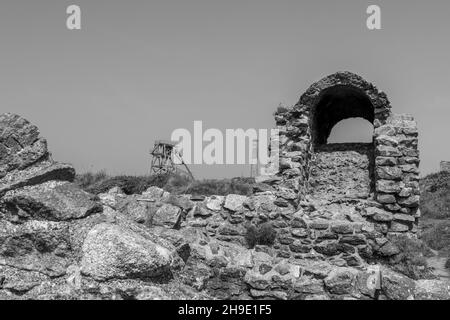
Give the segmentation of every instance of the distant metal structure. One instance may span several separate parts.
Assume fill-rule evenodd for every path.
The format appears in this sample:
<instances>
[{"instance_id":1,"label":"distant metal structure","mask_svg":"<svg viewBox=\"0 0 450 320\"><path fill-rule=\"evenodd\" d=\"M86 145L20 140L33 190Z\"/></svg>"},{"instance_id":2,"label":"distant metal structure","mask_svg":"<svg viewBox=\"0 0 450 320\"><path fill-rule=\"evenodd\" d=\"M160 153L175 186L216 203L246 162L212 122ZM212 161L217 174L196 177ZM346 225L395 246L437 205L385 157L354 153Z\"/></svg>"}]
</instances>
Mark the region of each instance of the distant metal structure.
<instances>
[{"instance_id":1,"label":"distant metal structure","mask_svg":"<svg viewBox=\"0 0 450 320\"><path fill-rule=\"evenodd\" d=\"M174 173L174 172L186 174L193 180L195 179L192 173L175 147L177 144L171 141L159 140L155 141L153 149L150 153L152 157L151 163L150 174L153 175L163 175L169 173ZM180 170L178 165L174 162L174 158L178 158L186 170L186 172Z\"/></svg>"}]
</instances>

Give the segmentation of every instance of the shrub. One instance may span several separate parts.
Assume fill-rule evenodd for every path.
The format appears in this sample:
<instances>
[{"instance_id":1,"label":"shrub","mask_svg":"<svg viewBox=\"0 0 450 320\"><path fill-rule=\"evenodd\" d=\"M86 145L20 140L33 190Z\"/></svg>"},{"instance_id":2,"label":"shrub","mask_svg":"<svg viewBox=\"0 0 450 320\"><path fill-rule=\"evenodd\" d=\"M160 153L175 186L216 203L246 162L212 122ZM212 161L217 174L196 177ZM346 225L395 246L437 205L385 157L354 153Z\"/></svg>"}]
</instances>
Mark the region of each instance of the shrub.
<instances>
[{"instance_id":1,"label":"shrub","mask_svg":"<svg viewBox=\"0 0 450 320\"><path fill-rule=\"evenodd\" d=\"M146 190L150 186L152 185L151 178L147 177L123 176L117 176L115 177L110 177L92 184L92 185L86 187L85 190L94 194L104 193L114 187L120 187L125 194L133 194L140 193Z\"/></svg>"},{"instance_id":2,"label":"shrub","mask_svg":"<svg viewBox=\"0 0 450 320\"><path fill-rule=\"evenodd\" d=\"M108 176L105 170L103 170L96 173L86 172L88 173L80 174L76 175L75 182L80 188L85 189L108 178Z\"/></svg>"},{"instance_id":3,"label":"shrub","mask_svg":"<svg viewBox=\"0 0 450 320\"><path fill-rule=\"evenodd\" d=\"M257 243L258 235L257 237L258 231L258 230L256 226L252 224L251 225L247 227L245 237L246 241L250 248L254 248Z\"/></svg>"},{"instance_id":4,"label":"shrub","mask_svg":"<svg viewBox=\"0 0 450 320\"><path fill-rule=\"evenodd\" d=\"M418 239L412 239L405 236L399 236L392 239L391 242L398 247L400 252L391 262L392 268L414 279L427 278L430 274L426 258L433 255L433 254L429 247L422 241Z\"/></svg>"},{"instance_id":5,"label":"shrub","mask_svg":"<svg viewBox=\"0 0 450 320\"><path fill-rule=\"evenodd\" d=\"M448 258L445 264L445 268L448 269L450 269L450 258Z\"/></svg>"},{"instance_id":6,"label":"shrub","mask_svg":"<svg viewBox=\"0 0 450 320\"><path fill-rule=\"evenodd\" d=\"M289 110L288 108L281 103L280 103L277 108L275 112L274 111L274 115L282 114L288 112Z\"/></svg>"},{"instance_id":7,"label":"shrub","mask_svg":"<svg viewBox=\"0 0 450 320\"><path fill-rule=\"evenodd\" d=\"M420 207L423 217L441 219L446 218L450 218L450 173L446 172L440 172L438 173L431 174L421 179L420 183L421 195L421 200Z\"/></svg>"},{"instance_id":8,"label":"shrub","mask_svg":"<svg viewBox=\"0 0 450 320\"><path fill-rule=\"evenodd\" d=\"M76 182L83 190L95 194L104 193L114 187L119 187L127 194L137 194L141 193L151 186L156 186L174 194L181 194L216 195L221 195L225 196L229 194L251 195L253 190L254 178L239 178L216 180L211 179L207 180L192 181L186 174L170 173L164 175L152 176L134 176L122 175L110 177L103 171L96 173L88 173L77 175Z\"/></svg>"},{"instance_id":9,"label":"shrub","mask_svg":"<svg viewBox=\"0 0 450 320\"><path fill-rule=\"evenodd\" d=\"M423 232L421 238L429 247L440 252L440 254L446 256L450 256L450 221L446 220L435 220L424 223L425 227Z\"/></svg>"},{"instance_id":10,"label":"shrub","mask_svg":"<svg viewBox=\"0 0 450 320\"><path fill-rule=\"evenodd\" d=\"M258 226L258 227L252 224L249 226L247 228L245 237L248 245L251 248L255 247L255 245L273 245L276 237L276 232L271 223L265 223Z\"/></svg>"},{"instance_id":11,"label":"shrub","mask_svg":"<svg viewBox=\"0 0 450 320\"><path fill-rule=\"evenodd\" d=\"M186 189L192 182L188 176L182 175L173 174L171 175L167 175L165 182L160 186L158 186L162 188L169 192L174 193L182 193L182 191Z\"/></svg>"}]
</instances>

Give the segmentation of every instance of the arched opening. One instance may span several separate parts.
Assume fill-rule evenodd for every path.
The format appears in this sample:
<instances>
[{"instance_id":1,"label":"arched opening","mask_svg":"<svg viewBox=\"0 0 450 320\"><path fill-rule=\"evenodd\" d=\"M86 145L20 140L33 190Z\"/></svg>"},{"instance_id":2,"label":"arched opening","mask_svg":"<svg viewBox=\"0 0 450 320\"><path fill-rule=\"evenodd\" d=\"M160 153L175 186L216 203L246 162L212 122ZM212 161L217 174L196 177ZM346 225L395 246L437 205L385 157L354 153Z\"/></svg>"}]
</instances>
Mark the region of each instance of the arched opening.
<instances>
[{"instance_id":1,"label":"arched opening","mask_svg":"<svg viewBox=\"0 0 450 320\"><path fill-rule=\"evenodd\" d=\"M349 118L341 121L336 124L332 129L329 137L326 143L372 143L373 139L373 124L366 120L362 118Z\"/></svg>"},{"instance_id":2,"label":"arched opening","mask_svg":"<svg viewBox=\"0 0 450 320\"><path fill-rule=\"evenodd\" d=\"M351 118L362 118L373 124L374 118L374 108L368 96L361 90L350 86L338 85L324 90L320 95L317 103L313 111L312 120L312 138L314 146L326 144L333 128L336 124L343 120Z\"/></svg>"},{"instance_id":3,"label":"arched opening","mask_svg":"<svg viewBox=\"0 0 450 320\"><path fill-rule=\"evenodd\" d=\"M337 85L322 90L318 96L315 104L311 110L311 130L314 158L311 169L310 183L313 195L321 199L335 199L336 197L357 198L367 199L374 189L374 163L373 124L375 116L374 108L370 99L364 91L356 87L345 85Z\"/></svg>"}]
</instances>

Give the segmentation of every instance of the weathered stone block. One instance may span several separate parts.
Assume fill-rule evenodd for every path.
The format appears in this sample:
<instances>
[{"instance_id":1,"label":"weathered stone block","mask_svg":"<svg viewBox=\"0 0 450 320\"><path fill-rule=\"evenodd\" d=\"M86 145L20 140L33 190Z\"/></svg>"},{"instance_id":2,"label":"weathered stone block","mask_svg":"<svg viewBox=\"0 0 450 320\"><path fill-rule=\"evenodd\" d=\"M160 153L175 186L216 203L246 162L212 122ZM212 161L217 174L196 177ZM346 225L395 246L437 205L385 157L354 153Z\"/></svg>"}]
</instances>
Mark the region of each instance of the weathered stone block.
<instances>
[{"instance_id":1,"label":"weathered stone block","mask_svg":"<svg viewBox=\"0 0 450 320\"><path fill-rule=\"evenodd\" d=\"M337 221L339 222L333 222L331 226L331 231L336 233L339 234L348 234L353 233L354 229L354 224L350 222L343 222Z\"/></svg>"},{"instance_id":2,"label":"weathered stone block","mask_svg":"<svg viewBox=\"0 0 450 320\"><path fill-rule=\"evenodd\" d=\"M393 136L383 135L378 135L380 136L376 136L375 140L378 145L382 145L386 146L395 147L399 144L398 143L397 139Z\"/></svg>"},{"instance_id":3,"label":"weathered stone block","mask_svg":"<svg viewBox=\"0 0 450 320\"><path fill-rule=\"evenodd\" d=\"M140 278L145 279L161 277L170 273L170 268L173 258L171 251L155 243L142 235L135 233L128 229L114 225L104 223L96 226L89 232L83 245L82 273L101 281L111 279L123 279Z\"/></svg>"},{"instance_id":4,"label":"weathered stone block","mask_svg":"<svg viewBox=\"0 0 450 320\"><path fill-rule=\"evenodd\" d=\"M383 256L389 257L397 254L401 252L400 251L398 247L393 244L389 241L388 240L385 244L380 247L377 251Z\"/></svg>"},{"instance_id":5,"label":"weathered stone block","mask_svg":"<svg viewBox=\"0 0 450 320\"><path fill-rule=\"evenodd\" d=\"M66 182L52 181L39 185L26 187L16 190L7 192L2 200L10 206L22 211L22 219L48 220L55 221L65 221L83 218L102 211L102 206L99 202L95 201L94 196L80 189L72 183Z\"/></svg>"},{"instance_id":6,"label":"weathered stone block","mask_svg":"<svg viewBox=\"0 0 450 320\"><path fill-rule=\"evenodd\" d=\"M208 197L205 201L206 207L211 210L216 212L222 210L222 206L224 202L224 197L222 196L210 196L212 197Z\"/></svg>"},{"instance_id":7,"label":"weathered stone block","mask_svg":"<svg viewBox=\"0 0 450 320\"><path fill-rule=\"evenodd\" d=\"M402 182L400 182L389 180L378 180L376 183L376 187L377 191L390 194L393 193L399 193L402 189L404 185Z\"/></svg>"},{"instance_id":8,"label":"weathered stone block","mask_svg":"<svg viewBox=\"0 0 450 320\"><path fill-rule=\"evenodd\" d=\"M307 229L292 229L291 233L292 235L293 236L299 238L305 238L309 236L309 233Z\"/></svg>"},{"instance_id":9,"label":"weathered stone block","mask_svg":"<svg viewBox=\"0 0 450 320\"><path fill-rule=\"evenodd\" d=\"M390 232L406 232L410 230L410 229L409 225L397 221L393 221L389 229Z\"/></svg>"},{"instance_id":10,"label":"weathered stone block","mask_svg":"<svg viewBox=\"0 0 450 320\"><path fill-rule=\"evenodd\" d=\"M415 283L413 280L405 276L392 271L386 268L382 268L382 290L388 299L395 300L409 300L414 297Z\"/></svg>"},{"instance_id":11,"label":"weathered stone block","mask_svg":"<svg viewBox=\"0 0 450 320\"><path fill-rule=\"evenodd\" d=\"M399 150L399 149L395 147L379 145L379 146L376 147L376 151L378 156L387 157L398 157L402 156L402 154Z\"/></svg>"},{"instance_id":12,"label":"weathered stone block","mask_svg":"<svg viewBox=\"0 0 450 320\"><path fill-rule=\"evenodd\" d=\"M391 204L396 203L396 197L394 195L390 194L378 194L377 197L378 202L382 204Z\"/></svg>"},{"instance_id":13,"label":"weathered stone block","mask_svg":"<svg viewBox=\"0 0 450 320\"><path fill-rule=\"evenodd\" d=\"M418 207L419 205L420 200L420 196L416 195L405 198L403 198L398 200L398 204L403 206L411 208Z\"/></svg>"},{"instance_id":14,"label":"weathered stone block","mask_svg":"<svg viewBox=\"0 0 450 320\"><path fill-rule=\"evenodd\" d=\"M364 235L360 234L357 234L353 235L346 235L342 237L339 241L341 243L343 243L350 244L355 246L360 245L365 245L366 243L366 238Z\"/></svg>"},{"instance_id":15,"label":"weathered stone block","mask_svg":"<svg viewBox=\"0 0 450 320\"><path fill-rule=\"evenodd\" d=\"M392 204L385 204L384 208L385 207L388 210L392 212L395 212L400 210L401 208L401 206L400 206L396 203Z\"/></svg>"},{"instance_id":16,"label":"weathered stone block","mask_svg":"<svg viewBox=\"0 0 450 320\"><path fill-rule=\"evenodd\" d=\"M376 166L395 166L399 163L398 162L397 158L393 157L384 157L378 156L380 157L376 157L375 162Z\"/></svg>"},{"instance_id":17,"label":"weathered stone block","mask_svg":"<svg viewBox=\"0 0 450 320\"><path fill-rule=\"evenodd\" d=\"M231 211L237 211L242 209L244 204L248 199L246 196L238 195L234 194L226 195L224 207L225 208Z\"/></svg>"},{"instance_id":18,"label":"weathered stone block","mask_svg":"<svg viewBox=\"0 0 450 320\"><path fill-rule=\"evenodd\" d=\"M396 135L396 131L394 127L388 124L387 124L379 127L374 130L375 135L383 135L392 136Z\"/></svg>"},{"instance_id":19,"label":"weathered stone block","mask_svg":"<svg viewBox=\"0 0 450 320\"><path fill-rule=\"evenodd\" d=\"M401 170L406 173L412 173L419 174L419 170L417 166L413 164L406 164L404 165L400 165Z\"/></svg>"},{"instance_id":20,"label":"weathered stone block","mask_svg":"<svg viewBox=\"0 0 450 320\"><path fill-rule=\"evenodd\" d=\"M388 222L392 220L393 218L393 214L382 209L376 208L371 208L370 207L370 211L374 213L372 216L372 219L378 222ZM369 208L367 209L368 211L369 209Z\"/></svg>"},{"instance_id":21,"label":"weathered stone block","mask_svg":"<svg viewBox=\"0 0 450 320\"><path fill-rule=\"evenodd\" d=\"M325 293L324 288L324 284L322 280L320 280L308 277L303 277L299 279L294 283L294 290L299 293L304 294L323 294Z\"/></svg>"},{"instance_id":22,"label":"weathered stone block","mask_svg":"<svg viewBox=\"0 0 450 320\"><path fill-rule=\"evenodd\" d=\"M393 166L395 167L377 167L376 171L378 176L380 179L391 180L397 180L401 179L403 173L401 168L397 167Z\"/></svg>"},{"instance_id":23,"label":"weathered stone block","mask_svg":"<svg viewBox=\"0 0 450 320\"><path fill-rule=\"evenodd\" d=\"M330 222L330 221L322 219L315 219L317 220L310 221L308 224L308 225L311 229L324 230L329 228Z\"/></svg>"},{"instance_id":24,"label":"weathered stone block","mask_svg":"<svg viewBox=\"0 0 450 320\"><path fill-rule=\"evenodd\" d=\"M394 219L395 221L408 222L415 222L415 217L411 215L405 214L396 214L394 215Z\"/></svg>"},{"instance_id":25,"label":"weathered stone block","mask_svg":"<svg viewBox=\"0 0 450 320\"><path fill-rule=\"evenodd\" d=\"M298 240L294 240L296 241L289 245L289 247L292 252L299 253L308 253L311 249L311 247L302 243L302 242Z\"/></svg>"},{"instance_id":26,"label":"weathered stone block","mask_svg":"<svg viewBox=\"0 0 450 320\"><path fill-rule=\"evenodd\" d=\"M330 293L339 295L350 294L355 290L354 286L356 278L357 273L354 269L348 268L336 268L324 279L324 283L327 289Z\"/></svg>"}]
</instances>

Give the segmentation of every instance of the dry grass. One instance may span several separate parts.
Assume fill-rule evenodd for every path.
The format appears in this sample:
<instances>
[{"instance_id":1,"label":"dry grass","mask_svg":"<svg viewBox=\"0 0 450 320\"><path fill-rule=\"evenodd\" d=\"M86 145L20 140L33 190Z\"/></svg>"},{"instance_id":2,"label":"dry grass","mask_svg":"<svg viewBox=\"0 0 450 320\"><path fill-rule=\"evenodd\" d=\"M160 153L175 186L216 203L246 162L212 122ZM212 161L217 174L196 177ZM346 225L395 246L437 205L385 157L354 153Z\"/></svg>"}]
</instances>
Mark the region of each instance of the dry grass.
<instances>
[{"instance_id":1,"label":"dry grass","mask_svg":"<svg viewBox=\"0 0 450 320\"><path fill-rule=\"evenodd\" d=\"M96 173L88 173L77 175L75 182L83 189L90 193L97 194L106 192L115 186L119 187L127 194L140 194L151 186L156 186L175 194L219 195L237 194L244 195L252 195L254 180L246 178L239 178L215 180L205 180L193 181L184 175L178 174L169 174L161 176L129 176L125 175L115 176L110 176L103 171Z\"/></svg>"},{"instance_id":2,"label":"dry grass","mask_svg":"<svg viewBox=\"0 0 450 320\"><path fill-rule=\"evenodd\" d=\"M421 191L421 203L420 208L423 216L427 218L440 219L445 219L450 218L450 173L446 172L439 172L427 176L422 179L420 183Z\"/></svg>"},{"instance_id":3,"label":"dry grass","mask_svg":"<svg viewBox=\"0 0 450 320\"><path fill-rule=\"evenodd\" d=\"M426 258L432 256L433 254L429 247L422 241L418 239L411 239L407 237L398 237L391 239L392 243L400 249L400 253L396 256L394 260L390 261L391 267L397 271L402 273L413 279L418 279L429 278L431 274L427 262Z\"/></svg>"}]
</instances>

